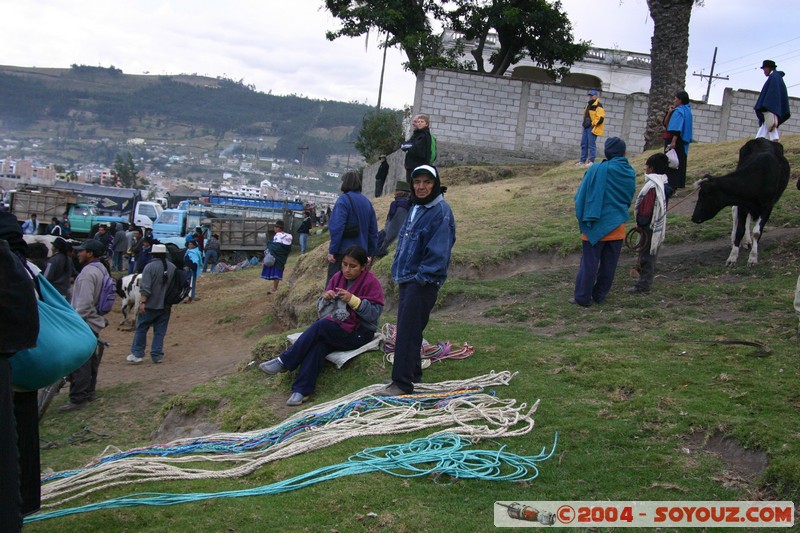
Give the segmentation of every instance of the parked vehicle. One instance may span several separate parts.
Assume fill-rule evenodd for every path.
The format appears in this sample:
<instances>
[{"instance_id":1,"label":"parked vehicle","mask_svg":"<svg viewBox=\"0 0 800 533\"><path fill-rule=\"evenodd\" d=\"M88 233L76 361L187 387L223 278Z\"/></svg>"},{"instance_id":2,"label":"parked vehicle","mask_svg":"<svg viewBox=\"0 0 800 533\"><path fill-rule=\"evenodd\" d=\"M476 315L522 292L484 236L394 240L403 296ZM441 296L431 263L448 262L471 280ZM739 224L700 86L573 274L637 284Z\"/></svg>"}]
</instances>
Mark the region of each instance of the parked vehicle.
<instances>
[{"instance_id":1,"label":"parked vehicle","mask_svg":"<svg viewBox=\"0 0 800 533\"><path fill-rule=\"evenodd\" d=\"M185 244L185 235L193 233L196 227L202 227L205 235L220 234L220 254L233 262L253 254L262 252L274 229L273 225L275 221L282 220L286 228L295 232L302 220L302 204L298 202L279 201L262 199L212 196L207 199L215 201L182 201L178 208L164 210L156 221L153 227L153 236L163 243L171 243L183 248Z\"/></svg>"},{"instance_id":2,"label":"parked vehicle","mask_svg":"<svg viewBox=\"0 0 800 533\"><path fill-rule=\"evenodd\" d=\"M94 186L94 190L88 189L89 194L70 188L59 187L22 188L11 192L8 201L9 210L20 220L27 220L31 214L36 213L40 221L48 221L54 217L61 220L65 212L69 218L72 235L80 237L93 235L97 226L101 224L120 223L147 228L151 228L163 209L158 203L141 201L139 191L129 197L124 192L119 196L112 196ZM106 187L100 189L110 189L114 192L127 190Z\"/></svg>"}]
</instances>

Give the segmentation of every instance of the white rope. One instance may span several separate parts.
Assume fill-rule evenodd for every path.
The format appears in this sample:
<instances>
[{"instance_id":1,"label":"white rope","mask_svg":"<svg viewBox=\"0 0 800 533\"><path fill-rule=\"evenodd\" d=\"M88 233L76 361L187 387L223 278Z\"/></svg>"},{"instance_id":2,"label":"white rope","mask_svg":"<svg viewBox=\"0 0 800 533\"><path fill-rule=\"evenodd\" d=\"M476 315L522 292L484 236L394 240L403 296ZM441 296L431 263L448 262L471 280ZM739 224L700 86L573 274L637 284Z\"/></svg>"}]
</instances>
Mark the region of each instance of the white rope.
<instances>
[{"instance_id":1,"label":"white rope","mask_svg":"<svg viewBox=\"0 0 800 533\"><path fill-rule=\"evenodd\" d=\"M273 461L326 447L356 436L370 436L406 433L437 427L444 427L430 436L448 432L475 440L522 435L531 431L534 425L533 415L539 404L538 399L529 409L527 404L481 392L449 399L439 407L426 409L418 403L394 405L384 402L380 407L361 412L353 410L348 416L331 421L323 426L311 427L271 446L256 451L226 454L189 454L178 456L132 456L100 464L101 459L118 453L118 448L108 447L101 456L74 475L47 482L42 487L43 508L55 507L94 492L116 486L153 481L169 481L242 477ZM481 389L508 384L517 373L504 371L480 376L467 380L415 385L415 394L428 396L466 389ZM344 397L303 410L270 430L304 419L310 415L326 413L335 408L365 398L370 398L385 385L371 385ZM201 441L245 441L269 430L260 430L246 433L221 433L193 439L177 439L167 446L187 445ZM225 464L223 469L207 469L196 466L202 462Z\"/></svg>"}]
</instances>

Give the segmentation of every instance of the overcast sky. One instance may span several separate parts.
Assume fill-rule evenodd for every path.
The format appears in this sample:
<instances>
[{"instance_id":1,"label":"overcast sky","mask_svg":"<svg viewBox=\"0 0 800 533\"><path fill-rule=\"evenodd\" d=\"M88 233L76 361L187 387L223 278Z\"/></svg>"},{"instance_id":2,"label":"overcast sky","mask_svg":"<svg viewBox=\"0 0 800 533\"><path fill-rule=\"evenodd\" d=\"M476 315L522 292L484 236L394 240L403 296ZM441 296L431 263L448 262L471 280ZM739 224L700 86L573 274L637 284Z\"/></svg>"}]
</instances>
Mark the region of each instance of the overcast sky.
<instances>
[{"instance_id":1,"label":"overcast sky","mask_svg":"<svg viewBox=\"0 0 800 533\"><path fill-rule=\"evenodd\" d=\"M171 74L190 73L241 80L261 91L281 95L294 94L313 98L376 104L383 52L377 47L378 34L365 38L326 41L324 31L338 28L337 21L321 8L323 0L65 0L0 0L0 19L3 23L0 63L5 65L67 68L73 63L106 67L112 65L129 74ZM789 0L766 2L753 0L705 0L705 7L694 7L690 29L689 65L686 88L693 100L702 98L708 83L692 73L709 73L715 45L719 48L715 73L731 79L714 82L709 102L719 104L725 87L760 90L765 78L758 68L764 58L772 58L785 73L790 95L800 95L800 2ZM575 39L589 40L598 47L649 53L653 25L644 0L562 0L562 5L572 21ZM401 68L405 56L393 48L387 54L382 106L398 108L414 103L414 76Z\"/></svg>"}]
</instances>

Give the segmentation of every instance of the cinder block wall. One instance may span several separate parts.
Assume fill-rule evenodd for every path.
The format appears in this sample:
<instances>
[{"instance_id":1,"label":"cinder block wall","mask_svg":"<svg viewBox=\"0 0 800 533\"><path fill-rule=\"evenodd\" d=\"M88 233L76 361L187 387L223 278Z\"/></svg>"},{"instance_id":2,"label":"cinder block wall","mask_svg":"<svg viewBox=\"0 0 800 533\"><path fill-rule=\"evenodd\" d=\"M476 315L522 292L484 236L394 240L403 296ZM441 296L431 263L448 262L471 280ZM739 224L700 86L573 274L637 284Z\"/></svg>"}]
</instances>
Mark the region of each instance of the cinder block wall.
<instances>
[{"instance_id":1,"label":"cinder block wall","mask_svg":"<svg viewBox=\"0 0 800 533\"><path fill-rule=\"evenodd\" d=\"M522 152L534 159L561 161L579 157L582 110L587 100L586 89L497 77L468 72L439 69L430 69L420 74L416 111L431 115L432 130L441 142ZM695 139L699 142L713 142L753 137L758 127L753 107L759 93L753 91L726 89L721 107L692 101ZM647 110L647 94L625 94L604 92L599 96L606 112L605 137L619 136L625 139L631 151L643 150ZM781 127L781 133L800 133L800 99L790 98L790 104L798 119L789 121Z\"/></svg>"},{"instance_id":2,"label":"cinder block wall","mask_svg":"<svg viewBox=\"0 0 800 533\"><path fill-rule=\"evenodd\" d=\"M473 164L484 162L501 163L528 161L563 161L579 159L582 115L583 108L588 99L585 89L443 69L428 69L418 75L415 98L414 112L431 115L431 131L437 136L439 158L436 165ZM726 88L721 106L691 101L695 142L715 142L755 137L758 126L753 107L759 92ZM626 141L630 153L642 152L644 145L648 99L644 93L626 94L602 92L600 98L606 112L605 135L598 140L598 158L602 157L602 144L609 136L619 136ZM390 173L386 185L386 192L392 191L397 180L405 176L402 164L404 154L398 151L390 157ZM800 99L790 98L793 117L781 127L781 133L800 133ZM377 164L364 169L364 192L372 197Z\"/></svg>"}]
</instances>

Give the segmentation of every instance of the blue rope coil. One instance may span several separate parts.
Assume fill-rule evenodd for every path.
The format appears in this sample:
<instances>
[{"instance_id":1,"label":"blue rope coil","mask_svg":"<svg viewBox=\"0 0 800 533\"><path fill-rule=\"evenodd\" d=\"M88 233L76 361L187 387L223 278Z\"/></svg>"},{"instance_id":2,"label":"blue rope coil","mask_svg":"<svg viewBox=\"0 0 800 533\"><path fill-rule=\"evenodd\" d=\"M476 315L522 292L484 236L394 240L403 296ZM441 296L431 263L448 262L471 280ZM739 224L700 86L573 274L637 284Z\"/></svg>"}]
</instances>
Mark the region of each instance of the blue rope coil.
<instances>
[{"instance_id":1,"label":"blue rope coil","mask_svg":"<svg viewBox=\"0 0 800 533\"><path fill-rule=\"evenodd\" d=\"M352 456L345 462L325 467L282 481L252 489L211 493L196 493L182 494L145 492L78 507L36 514L24 519L26 523L100 510L115 509L138 506L165 506L221 498L235 498L276 494L304 488L325 481L347 476L378 472L405 478L425 476L434 473L458 479L475 479L487 481L530 481L538 477L539 471L537 463L550 459L555 451L558 438L557 433L549 454L544 447L537 456L520 456L506 451L506 445L497 450L471 450L469 442L456 434L446 433L437 436L416 439L408 443L368 448Z\"/></svg>"},{"instance_id":2,"label":"blue rope coil","mask_svg":"<svg viewBox=\"0 0 800 533\"><path fill-rule=\"evenodd\" d=\"M85 468L62 471L41 477L43 483L55 480L69 478L91 469L130 457L141 456L155 456L164 457L197 453L234 454L265 449L290 439L296 435L312 428L326 425L348 417L357 412L362 413L386 406L418 405L421 409L439 409L454 399L466 397L482 392L481 388L428 396L420 395L405 397L386 397L382 398L366 397L336 406L322 413L313 413L296 420L285 423L266 431L251 435L222 440L211 440L206 437L201 437L179 444L157 444L133 449L105 456L94 464Z\"/></svg>"}]
</instances>

